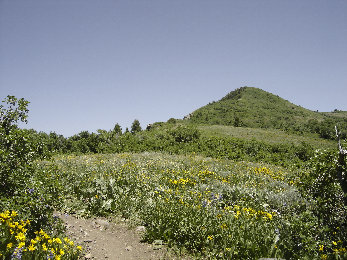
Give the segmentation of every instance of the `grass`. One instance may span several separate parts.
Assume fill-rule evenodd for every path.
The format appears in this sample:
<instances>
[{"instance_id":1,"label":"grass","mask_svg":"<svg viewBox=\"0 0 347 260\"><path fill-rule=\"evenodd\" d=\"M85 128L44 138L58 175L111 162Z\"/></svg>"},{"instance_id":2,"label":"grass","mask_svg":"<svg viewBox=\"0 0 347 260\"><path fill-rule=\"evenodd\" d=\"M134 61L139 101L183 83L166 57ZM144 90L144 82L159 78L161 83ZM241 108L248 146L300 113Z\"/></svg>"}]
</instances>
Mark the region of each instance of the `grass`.
<instances>
[{"instance_id":1,"label":"grass","mask_svg":"<svg viewBox=\"0 0 347 260\"><path fill-rule=\"evenodd\" d=\"M314 134L307 134L303 135L293 134L283 131L274 129L266 129L256 128L238 127L218 125L200 125L197 129L201 130L202 134L206 136L215 136L232 137L249 140L254 140L263 141L269 143L283 144L283 143L299 145L304 142L308 143L315 148L326 149L335 149L337 145L335 141L323 139Z\"/></svg>"}]
</instances>

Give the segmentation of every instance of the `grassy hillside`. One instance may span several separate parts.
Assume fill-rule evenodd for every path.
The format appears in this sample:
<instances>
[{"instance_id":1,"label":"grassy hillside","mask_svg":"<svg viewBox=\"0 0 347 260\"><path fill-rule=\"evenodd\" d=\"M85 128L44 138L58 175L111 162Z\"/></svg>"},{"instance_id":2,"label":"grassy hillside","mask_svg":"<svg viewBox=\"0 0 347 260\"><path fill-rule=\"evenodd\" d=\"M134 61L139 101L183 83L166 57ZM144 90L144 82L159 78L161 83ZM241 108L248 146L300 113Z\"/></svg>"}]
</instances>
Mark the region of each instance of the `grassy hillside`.
<instances>
[{"instance_id":1,"label":"grassy hillside","mask_svg":"<svg viewBox=\"0 0 347 260\"><path fill-rule=\"evenodd\" d=\"M327 149L335 149L337 145L336 141L330 140L326 140L321 138L317 135L313 134L300 135L286 132L281 130L273 129L268 129L252 128L240 127L217 125L201 125L197 127L201 132L203 136L211 136L230 137L249 140L253 140L262 141L266 143L273 144L292 144L299 145L304 142L309 143L312 147L316 149L320 148Z\"/></svg>"},{"instance_id":2,"label":"grassy hillside","mask_svg":"<svg viewBox=\"0 0 347 260\"><path fill-rule=\"evenodd\" d=\"M281 129L282 130L301 133L307 132L319 134L322 138L330 139L334 139L334 125L338 124L347 129L347 112L321 113L312 111L293 104L282 98L257 88L249 87L243 87L231 92L217 102L213 102L194 111L188 121L199 124L218 125L224 125L240 127Z\"/></svg>"}]
</instances>

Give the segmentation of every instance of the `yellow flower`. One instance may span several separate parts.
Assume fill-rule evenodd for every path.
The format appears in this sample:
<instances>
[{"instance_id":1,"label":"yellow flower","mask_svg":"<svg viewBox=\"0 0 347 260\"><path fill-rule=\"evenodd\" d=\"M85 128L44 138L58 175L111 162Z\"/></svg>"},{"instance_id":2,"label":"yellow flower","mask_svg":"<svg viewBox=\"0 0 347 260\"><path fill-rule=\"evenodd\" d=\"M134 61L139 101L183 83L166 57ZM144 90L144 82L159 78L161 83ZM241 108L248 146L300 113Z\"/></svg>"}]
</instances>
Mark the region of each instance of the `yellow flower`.
<instances>
[{"instance_id":1,"label":"yellow flower","mask_svg":"<svg viewBox=\"0 0 347 260\"><path fill-rule=\"evenodd\" d=\"M62 240L61 242L60 238L53 238L53 242L57 242L58 244L62 244Z\"/></svg>"},{"instance_id":2,"label":"yellow flower","mask_svg":"<svg viewBox=\"0 0 347 260\"><path fill-rule=\"evenodd\" d=\"M12 248L13 247L13 243L9 243L7 246L7 248Z\"/></svg>"},{"instance_id":3,"label":"yellow flower","mask_svg":"<svg viewBox=\"0 0 347 260\"><path fill-rule=\"evenodd\" d=\"M210 240L213 240L213 236L208 235L210 236L206 237Z\"/></svg>"},{"instance_id":4,"label":"yellow flower","mask_svg":"<svg viewBox=\"0 0 347 260\"><path fill-rule=\"evenodd\" d=\"M324 249L324 245L320 245L319 247L319 251L323 251Z\"/></svg>"},{"instance_id":5,"label":"yellow flower","mask_svg":"<svg viewBox=\"0 0 347 260\"><path fill-rule=\"evenodd\" d=\"M333 241L332 243L335 247L337 244L337 242Z\"/></svg>"},{"instance_id":6,"label":"yellow flower","mask_svg":"<svg viewBox=\"0 0 347 260\"><path fill-rule=\"evenodd\" d=\"M42 249L45 251L49 250L48 249L45 243L43 244L42 245Z\"/></svg>"},{"instance_id":7,"label":"yellow flower","mask_svg":"<svg viewBox=\"0 0 347 260\"><path fill-rule=\"evenodd\" d=\"M34 245L35 244L32 244L28 247L29 251L34 251L36 249Z\"/></svg>"},{"instance_id":8,"label":"yellow flower","mask_svg":"<svg viewBox=\"0 0 347 260\"><path fill-rule=\"evenodd\" d=\"M4 222L10 218L10 212L8 211L4 211L6 212L0 213L0 220L1 218L3 222Z\"/></svg>"},{"instance_id":9,"label":"yellow flower","mask_svg":"<svg viewBox=\"0 0 347 260\"><path fill-rule=\"evenodd\" d=\"M227 227L226 223L223 223L221 226L222 229L226 229Z\"/></svg>"},{"instance_id":10,"label":"yellow flower","mask_svg":"<svg viewBox=\"0 0 347 260\"><path fill-rule=\"evenodd\" d=\"M82 250L82 247L80 246L75 247L79 250Z\"/></svg>"},{"instance_id":11,"label":"yellow flower","mask_svg":"<svg viewBox=\"0 0 347 260\"><path fill-rule=\"evenodd\" d=\"M18 248L21 248L25 246L25 242L21 242L18 244Z\"/></svg>"},{"instance_id":12,"label":"yellow flower","mask_svg":"<svg viewBox=\"0 0 347 260\"><path fill-rule=\"evenodd\" d=\"M18 233L17 237L16 235L15 238L20 241L24 241L25 239L25 234L23 233Z\"/></svg>"},{"instance_id":13,"label":"yellow flower","mask_svg":"<svg viewBox=\"0 0 347 260\"><path fill-rule=\"evenodd\" d=\"M60 255L64 255L65 253L63 249L60 249Z\"/></svg>"}]
</instances>

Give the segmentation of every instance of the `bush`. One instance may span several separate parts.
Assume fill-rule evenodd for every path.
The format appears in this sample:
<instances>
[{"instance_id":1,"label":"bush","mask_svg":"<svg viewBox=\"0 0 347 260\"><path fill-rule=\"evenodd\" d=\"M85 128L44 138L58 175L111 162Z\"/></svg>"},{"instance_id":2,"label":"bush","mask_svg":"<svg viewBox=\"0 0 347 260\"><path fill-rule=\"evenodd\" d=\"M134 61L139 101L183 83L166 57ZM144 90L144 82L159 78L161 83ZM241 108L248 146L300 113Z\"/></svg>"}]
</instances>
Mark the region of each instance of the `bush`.
<instances>
[{"instance_id":1,"label":"bush","mask_svg":"<svg viewBox=\"0 0 347 260\"><path fill-rule=\"evenodd\" d=\"M191 127L181 126L177 126L179 127L174 128L168 132L174 138L175 142L180 143L186 143L193 142L199 139L199 138L201 134L198 129Z\"/></svg>"},{"instance_id":2,"label":"bush","mask_svg":"<svg viewBox=\"0 0 347 260\"><path fill-rule=\"evenodd\" d=\"M29 102L23 99L23 98L19 100L13 96L9 96L2 102L7 104L5 105L0 105L0 194L10 196L19 190L24 190L27 185L27 181L32 173L32 161L36 158L30 142L30 136L24 131L18 128L17 123L20 121L27 122L27 113L28 111L27 106Z\"/></svg>"}]
</instances>

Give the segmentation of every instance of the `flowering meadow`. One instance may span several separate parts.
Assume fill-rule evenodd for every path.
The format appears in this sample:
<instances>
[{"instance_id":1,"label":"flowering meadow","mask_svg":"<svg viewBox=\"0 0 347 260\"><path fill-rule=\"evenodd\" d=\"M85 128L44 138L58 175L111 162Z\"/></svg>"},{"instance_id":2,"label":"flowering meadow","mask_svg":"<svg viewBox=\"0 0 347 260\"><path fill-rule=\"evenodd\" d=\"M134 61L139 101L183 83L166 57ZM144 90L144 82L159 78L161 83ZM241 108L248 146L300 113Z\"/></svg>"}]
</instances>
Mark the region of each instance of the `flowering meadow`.
<instances>
[{"instance_id":1,"label":"flowering meadow","mask_svg":"<svg viewBox=\"0 0 347 260\"><path fill-rule=\"evenodd\" d=\"M314 151L309 145L270 145L256 141L247 141L214 137L202 139L196 129L173 125L169 130L161 132L125 133L122 138L112 132L101 132L98 138L92 135L74 141L78 151L92 152L88 147L99 147L93 151L101 154L76 155L68 154L51 156L49 144L42 141L38 135L18 127L19 121L26 122L28 101L8 95L0 109L0 259L79 259L84 253L79 243L66 237L63 222L53 214L54 210L76 214L83 217L100 216L126 219L131 226L144 226L143 240L154 245L165 244L180 255L190 256L197 259L249 259L270 258L293 259L347 259L347 218L346 195L343 191L341 182L347 169L346 163L337 161L337 151Z\"/></svg>"},{"instance_id":2,"label":"flowering meadow","mask_svg":"<svg viewBox=\"0 0 347 260\"><path fill-rule=\"evenodd\" d=\"M104 216L116 216L128 219L134 225L144 225L146 229L143 239L149 243L160 240L172 248L186 252L198 258L233 259L255 259L263 257L272 257L288 259L345 259L347 255L343 227L338 225L325 225L316 213L317 205L315 199L302 192L302 184L298 172L274 166L256 163L240 162L202 157L197 155L183 156L147 152L142 154L86 155L82 156L66 155L56 156L52 162L41 162L41 180L45 180L48 184L55 180L59 180L59 199L64 201L60 209L85 216L95 215Z\"/></svg>"}]
</instances>

